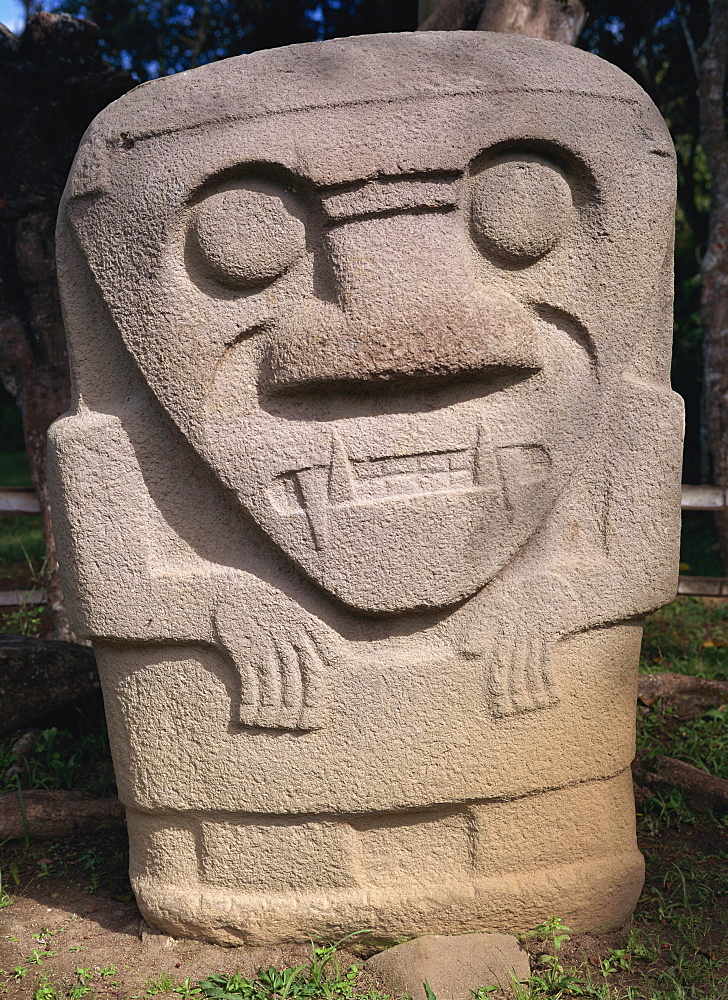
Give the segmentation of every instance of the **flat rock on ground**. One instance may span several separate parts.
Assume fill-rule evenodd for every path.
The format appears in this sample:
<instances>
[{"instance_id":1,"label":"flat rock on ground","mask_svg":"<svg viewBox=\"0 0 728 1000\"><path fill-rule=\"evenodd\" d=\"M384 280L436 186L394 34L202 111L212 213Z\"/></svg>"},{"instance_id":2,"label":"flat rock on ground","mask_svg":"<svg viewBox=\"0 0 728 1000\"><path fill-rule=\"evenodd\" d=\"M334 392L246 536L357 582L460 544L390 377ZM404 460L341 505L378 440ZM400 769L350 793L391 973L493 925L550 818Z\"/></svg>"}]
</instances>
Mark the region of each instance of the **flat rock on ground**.
<instances>
[{"instance_id":1,"label":"flat rock on ground","mask_svg":"<svg viewBox=\"0 0 728 1000\"><path fill-rule=\"evenodd\" d=\"M409 993L416 1000L422 1000L426 997L424 981L429 983L438 1000L468 1000L471 990L496 984L507 989L511 984L513 975L520 981L526 980L530 974L528 955L516 938L510 935L494 933L473 933L456 936L430 935L421 937L372 956L364 965L387 990Z\"/></svg>"}]
</instances>

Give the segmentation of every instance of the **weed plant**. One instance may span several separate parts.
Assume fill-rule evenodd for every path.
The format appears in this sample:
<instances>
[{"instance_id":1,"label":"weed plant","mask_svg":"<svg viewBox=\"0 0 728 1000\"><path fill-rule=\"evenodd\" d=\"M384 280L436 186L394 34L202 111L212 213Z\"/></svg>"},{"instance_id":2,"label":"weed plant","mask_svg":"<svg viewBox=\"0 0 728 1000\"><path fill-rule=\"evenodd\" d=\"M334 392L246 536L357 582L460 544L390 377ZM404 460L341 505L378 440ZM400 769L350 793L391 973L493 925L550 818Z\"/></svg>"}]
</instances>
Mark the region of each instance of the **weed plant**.
<instances>
[{"instance_id":1,"label":"weed plant","mask_svg":"<svg viewBox=\"0 0 728 1000\"><path fill-rule=\"evenodd\" d=\"M359 966L352 964L342 971L336 952L343 942L356 935L352 934L333 944L312 944L312 956L309 964L279 970L271 966L267 969L261 969L255 979L251 980L236 974L230 976L212 975L198 983L199 996L208 1000L284 1000L346 1000L355 997L365 997L369 1000L386 1000L386 996L371 992L364 994L357 991L356 983L360 970Z\"/></svg>"},{"instance_id":2,"label":"weed plant","mask_svg":"<svg viewBox=\"0 0 728 1000\"><path fill-rule=\"evenodd\" d=\"M0 516L0 576L5 579L18 572L18 567L22 571L27 556L36 563L42 563L45 556L45 552L40 515L4 515Z\"/></svg>"},{"instance_id":3,"label":"weed plant","mask_svg":"<svg viewBox=\"0 0 728 1000\"><path fill-rule=\"evenodd\" d=\"M12 753L13 737L8 737L0 741L0 794L17 792L19 787L30 790L39 789L79 789L98 796L109 794L113 786L113 771L105 725L98 727L87 723L82 733L50 727L41 731L32 750L17 763Z\"/></svg>"}]
</instances>

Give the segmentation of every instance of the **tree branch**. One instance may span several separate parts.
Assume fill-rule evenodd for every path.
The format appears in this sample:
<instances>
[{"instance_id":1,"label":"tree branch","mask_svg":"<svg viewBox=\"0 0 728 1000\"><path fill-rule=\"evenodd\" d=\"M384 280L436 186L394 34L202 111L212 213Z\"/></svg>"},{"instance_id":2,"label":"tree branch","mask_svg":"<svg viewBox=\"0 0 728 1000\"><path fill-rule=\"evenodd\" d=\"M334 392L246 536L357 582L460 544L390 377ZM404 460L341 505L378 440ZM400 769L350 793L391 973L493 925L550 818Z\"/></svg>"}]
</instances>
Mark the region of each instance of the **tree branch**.
<instances>
[{"instance_id":1,"label":"tree branch","mask_svg":"<svg viewBox=\"0 0 728 1000\"><path fill-rule=\"evenodd\" d=\"M681 0L678 0L676 6L680 23L697 81L700 79L700 72L698 55Z\"/></svg>"}]
</instances>

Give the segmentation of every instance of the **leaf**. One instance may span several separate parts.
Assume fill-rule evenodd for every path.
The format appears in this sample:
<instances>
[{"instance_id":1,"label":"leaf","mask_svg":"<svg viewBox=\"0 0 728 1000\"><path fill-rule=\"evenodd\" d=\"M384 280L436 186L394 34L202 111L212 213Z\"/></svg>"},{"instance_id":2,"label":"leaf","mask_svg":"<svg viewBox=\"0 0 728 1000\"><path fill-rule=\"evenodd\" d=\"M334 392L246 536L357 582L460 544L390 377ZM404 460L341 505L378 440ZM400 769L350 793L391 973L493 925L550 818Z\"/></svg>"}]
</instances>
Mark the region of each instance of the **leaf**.
<instances>
[{"instance_id":1,"label":"leaf","mask_svg":"<svg viewBox=\"0 0 728 1000\"><path fill-rule=\"evenodd\" d=\"M432 988L426 979L423 983L426 995L427 1000L437 1000L436 996Z\"/></svg>"}]
</instances>

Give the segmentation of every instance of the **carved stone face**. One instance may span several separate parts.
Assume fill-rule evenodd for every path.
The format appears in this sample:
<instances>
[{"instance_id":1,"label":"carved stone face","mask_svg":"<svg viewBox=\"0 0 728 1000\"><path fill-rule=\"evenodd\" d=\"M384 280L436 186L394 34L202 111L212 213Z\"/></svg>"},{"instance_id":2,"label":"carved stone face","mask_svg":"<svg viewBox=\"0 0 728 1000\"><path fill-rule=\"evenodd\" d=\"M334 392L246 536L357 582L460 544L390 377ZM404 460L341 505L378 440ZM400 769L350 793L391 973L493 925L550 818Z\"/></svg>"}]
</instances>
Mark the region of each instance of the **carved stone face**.
<instances>
[{"instance_id":1,"label":"carved stone face","mask_svg":"<svg viewBox=\"0 0 728 1000\"><path fill-rule=\"evenodd\" d=\"M152 110L130 119L132 131L87 142L76 169L72 219L108 308L154 394L204 460L275 544L316 584L355 610L378 614L451 606L478 591L508 563L545 520L590 446L603 398L600 297L610 293L594 262L634 208L609 201L609 176L597 177L589 161L604 163L597 126L605 111L582 112L579 127L558 93L490 93L487 86L450 94L446 72L439 93L374 97L331 110L315 99L259 116L215 119L156 129ZM129 247L125 270L92 236L101 228ZM176 92L174 108L178 118L185 96Z\"/></svg>"},{"instance_id":2,"label":"carved stone face","mask_svg":"<svg viewBox=\"0 0 728 1000\"><path fill-rule=\"evenodd\" d=\"M595 416L594 381L587 340L572 317L557 318L549 302L522 303L491 279L490 269L533 267L579 222L568 177L555 161L524 152L507 154L444 176L436 171L381 177L331 189L316 189L258 168L209 185L195 195L184 214L185 258L190 279L210 296L285 298L285 306L244 324L227 345L208 387L200 451L278 546L326 590L361 610L397 611L420 606L443 607L470 595L495 575L540 524L562 490L582 450L582 436Z\"/></svg>"}]
</instances>

